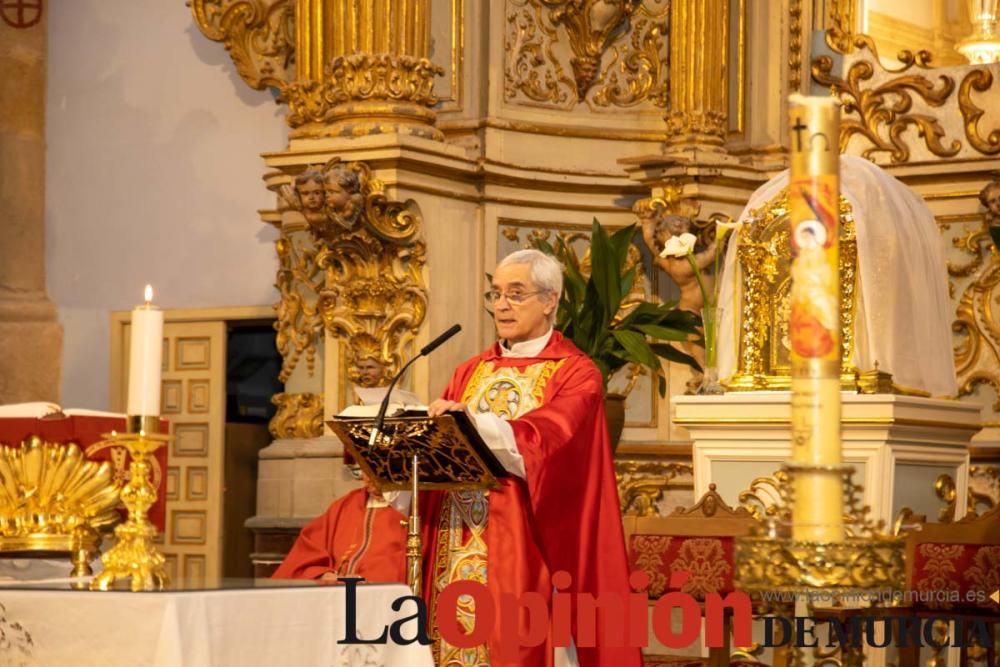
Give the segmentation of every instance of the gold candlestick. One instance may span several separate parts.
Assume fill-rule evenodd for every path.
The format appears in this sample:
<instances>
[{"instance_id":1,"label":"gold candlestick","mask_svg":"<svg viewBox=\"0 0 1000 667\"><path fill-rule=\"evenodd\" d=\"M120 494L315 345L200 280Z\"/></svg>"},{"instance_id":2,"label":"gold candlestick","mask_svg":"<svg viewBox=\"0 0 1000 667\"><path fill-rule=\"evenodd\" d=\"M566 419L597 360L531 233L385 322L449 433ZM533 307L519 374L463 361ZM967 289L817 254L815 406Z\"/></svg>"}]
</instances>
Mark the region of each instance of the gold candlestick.
<instances>
[{"instance_id":1,"label":"gold candlestick","mask_svg":"<svg viewBox=\"0 0 1000 667\"><path fill-rule=\"evenodd\" d=\"M103 570L91 583L91 590L110 590L120 581L129 578L131 591L160 590L168 584L164 557L156 548L154 541L157 531L147 517L148 510L156 501L156 490L149 478L150 467L149 458L160 447L170 440L169 436L159 434L159 417L128 416L127 432L122 434L115 432L105 435L106 440L125 447L131 456L130 479L121 491L121 500L128 510L128 520L115 529L117 543L102 556Z\"/></svg>"},{"instance_id":2,"label":"gold candlestick","mask_svg":"<svg viewBox=\"0 0 1000 667\"><path fill-rule=\"evenodd\" d=\"M792 464L801 468L794 478L793 537L799 541L838 542L844 540L842 485L841 476L833 471L842 463L840 378L841 366L839 251L839 104L834 98L793 95L790 99L790 175L789 180L790 238L792 259L790 300Z\"/></svg>"}]
</instances>

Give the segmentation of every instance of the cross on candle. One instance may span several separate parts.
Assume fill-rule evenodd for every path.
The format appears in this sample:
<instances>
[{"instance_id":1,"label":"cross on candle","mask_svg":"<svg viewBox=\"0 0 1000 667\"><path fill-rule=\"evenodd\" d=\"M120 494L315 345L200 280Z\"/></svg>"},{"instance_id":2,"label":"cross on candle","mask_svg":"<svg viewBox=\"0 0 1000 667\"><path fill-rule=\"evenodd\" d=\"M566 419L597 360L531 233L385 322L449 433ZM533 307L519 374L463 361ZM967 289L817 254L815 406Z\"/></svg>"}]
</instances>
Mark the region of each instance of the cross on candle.
<instances>
[{"instance_id":1,"label":"cross on candle","mask_svg":"<svg viewBox=\"0 0 1000 667\"><path fill-rule=\"evenodd\" d=\"M145 303L135 307L132 312L131 327L127 413L132 416L159 416L160 410L163 323L163 312L152 304L153 292L151 285L147 285L144 294Z\"/></svg>"}]
</instances>

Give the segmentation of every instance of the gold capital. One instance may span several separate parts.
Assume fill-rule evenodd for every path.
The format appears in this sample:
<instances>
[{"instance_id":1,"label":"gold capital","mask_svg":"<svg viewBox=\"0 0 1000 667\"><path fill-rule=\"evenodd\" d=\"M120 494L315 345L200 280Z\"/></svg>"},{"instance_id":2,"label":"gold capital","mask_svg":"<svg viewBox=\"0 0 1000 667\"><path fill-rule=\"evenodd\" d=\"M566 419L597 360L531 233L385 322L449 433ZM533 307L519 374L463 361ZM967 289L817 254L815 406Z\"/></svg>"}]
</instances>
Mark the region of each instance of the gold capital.
<instances>
[{"instance_id":1,"label":"gold capital","mask_svg":"<svg viewBox=\"0 0 1000 667\"><path fill-rule=\"evenodd\" d=\"M434 126L436 117L432 107L438 101L433 92L433 79L444 71L430 61L430 0L191 0L192 13L207 38L224 43L243 79L254 88L272 87L289 107L288 122L292 129L291 138L359 135L394 132L440 139L444 137Z\"/></svg>"}]
</instances>

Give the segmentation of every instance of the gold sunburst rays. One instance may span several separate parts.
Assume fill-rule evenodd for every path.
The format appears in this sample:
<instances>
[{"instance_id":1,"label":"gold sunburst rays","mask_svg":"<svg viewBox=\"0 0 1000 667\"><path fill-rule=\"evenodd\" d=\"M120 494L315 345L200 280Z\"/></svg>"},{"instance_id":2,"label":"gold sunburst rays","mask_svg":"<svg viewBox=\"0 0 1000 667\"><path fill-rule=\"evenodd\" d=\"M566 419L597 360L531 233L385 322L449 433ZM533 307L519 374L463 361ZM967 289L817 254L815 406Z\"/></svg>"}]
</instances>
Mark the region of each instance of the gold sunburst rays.
<instances>
[{"instance_id":1,"label":"gold sunburst rays","mask_svg":"<svg viewBox=\"0 0 1000 667\"><path fill-rule=\"evenodd\" d=\"M98 463L86 460L83 451L75 444L66 445L44 442L35 436L15 447L0 447L0 537L26 537L33 534L66 535L81 527L96 529L113 523L119 519L115 509L119 502L118 490L113 481L113 469L109 462Z\"/></svg>"}]
</instances>

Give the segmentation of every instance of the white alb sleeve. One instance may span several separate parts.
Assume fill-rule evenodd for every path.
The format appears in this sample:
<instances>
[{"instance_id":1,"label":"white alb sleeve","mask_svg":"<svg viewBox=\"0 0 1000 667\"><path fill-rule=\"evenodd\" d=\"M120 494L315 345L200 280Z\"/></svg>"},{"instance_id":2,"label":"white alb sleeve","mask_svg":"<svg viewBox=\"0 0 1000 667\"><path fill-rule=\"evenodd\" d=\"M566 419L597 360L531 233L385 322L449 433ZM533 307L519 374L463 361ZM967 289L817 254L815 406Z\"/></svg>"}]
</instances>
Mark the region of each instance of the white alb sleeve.
<instances>
[{"instance_id":1,"label":"white alb sleeve","mask_svg":"<svg viewBox=\"0 0 1000 667\"><path fill-rule=\"evenodd\" d=\"M517 447L512 428L507 421L491 413L477 413L473 415L477 430L487 445L507 471L523 479L526 478L524 460Z\"/></svg>"},{"instance_id":2,"label":"white alb sleeve","mask_svg":"<svg viewBox=\"0 0 1000 667\"><path fill-rule=\"evenodd\" d=\"M409 516L411 507L412 491L387 491L382 494L387 503L399 512L405 516Z\"/></svg>"}]
</instances>

